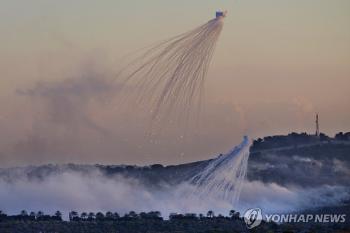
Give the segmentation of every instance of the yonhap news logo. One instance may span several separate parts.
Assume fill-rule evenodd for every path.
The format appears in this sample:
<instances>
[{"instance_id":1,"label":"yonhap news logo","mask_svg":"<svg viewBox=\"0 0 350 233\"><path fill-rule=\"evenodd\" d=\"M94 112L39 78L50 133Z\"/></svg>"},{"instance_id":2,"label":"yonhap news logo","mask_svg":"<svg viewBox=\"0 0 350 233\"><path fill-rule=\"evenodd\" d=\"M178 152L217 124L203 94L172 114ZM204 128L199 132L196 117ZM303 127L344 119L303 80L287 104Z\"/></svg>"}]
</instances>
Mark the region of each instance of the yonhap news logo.
<instances>
[{"instance_id":1,"label":"yonhap news logo","mask_svg":"<svg viewBox=\"0 0 350 233\"><path fill-rule=\"evenodd\" d=\"M248 229L251 229L257 227L261 224L263 220L267 222L284 223L346 223L346 214L263 214L261 208L252 208L247 210L244 214L244 220Z\"/></svg>"},{"instance_id":2,"label":"yonhap news logo","mask_svg":"<svg viewBox=\"0 0 350 233\"><path fill-rule=\"evenodd\" d=\"M246 224L248 229L251 229L260 225L262 221L263 217L262 216L262 212L260 208L256 208L252 209L248 209L245 213L244 216L244 220Z\"/></svg>"}]
</instances>

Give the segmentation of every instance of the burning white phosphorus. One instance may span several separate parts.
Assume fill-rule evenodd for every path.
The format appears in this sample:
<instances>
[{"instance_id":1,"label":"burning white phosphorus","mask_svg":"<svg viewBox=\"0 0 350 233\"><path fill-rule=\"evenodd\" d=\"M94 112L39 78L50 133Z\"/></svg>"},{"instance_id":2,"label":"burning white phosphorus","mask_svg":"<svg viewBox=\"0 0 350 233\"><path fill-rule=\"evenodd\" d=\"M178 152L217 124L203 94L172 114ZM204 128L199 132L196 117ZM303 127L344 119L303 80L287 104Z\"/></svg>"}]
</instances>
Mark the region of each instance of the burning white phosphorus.
<instances>
[{"instance_id":1,"label":"burning white phosphorus","mask_svg":"<svg viewBox=\"0 0 350 233\"><path fill-rule=\"evenodd\" d=\"M223 20L227 12L216 12L216 18L211 20L205 24L188 32L182 34L161 42L149 48L140 56L135 59L121 70L118 75L124 85L132 85L136 87L134 94L131 94L135 98L138 105L151 106L152 120L163 120L170 116L185 117L189 117L190 111L198 114L201 103L205 78L212 58L217 41L223 26ZM130 92L125 95L130 96Z\"/></svg>"},{"instance_id":2,"label":"burning white phosphorus","mask_svg":"<svg viewBox=\"0 0 350 233\"><path fill-rule=\"evenodd\" d=\"M250 140L245 136L243 142L228 153L210 161L208 165L201 171L190 179L189 181L195 188L194 192L190 194L204 198L212 197L232 203L233 207L237 206L243 183L246 177L249 156Z\"/></svg>"}]
</instances>

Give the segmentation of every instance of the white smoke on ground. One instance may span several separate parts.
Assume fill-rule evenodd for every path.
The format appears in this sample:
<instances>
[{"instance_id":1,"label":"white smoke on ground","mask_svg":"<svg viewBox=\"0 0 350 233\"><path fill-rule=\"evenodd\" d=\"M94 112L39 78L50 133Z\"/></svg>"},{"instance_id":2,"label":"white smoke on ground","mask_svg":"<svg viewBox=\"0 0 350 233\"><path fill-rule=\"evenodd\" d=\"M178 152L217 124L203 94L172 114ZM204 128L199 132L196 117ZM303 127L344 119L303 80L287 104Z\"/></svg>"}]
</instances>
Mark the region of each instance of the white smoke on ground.
<instances>
[{"instance_id":1,"label":"white smoke on ground","mask_svg":"<svg viewBox=\"0 0 350 233\"><path fill-rule=\"evenodd\" d=\"M274 184L265 184L261 182L245 182L238 208L234 208L230 201L210 196L205 198L201 196L184 196L183 193L196 189L193 185L186 183L175 186L164 185L161 189L151 190L137 180L118 176L107 178L96 170L84 175L76 172L66 172L47 177L43 180L30 180L23 178L10 183L0 180L0 209L10 214L17 214L23 209L34 211L42 210L46 213L53 213L57 210L64 212L66 217L69 211L74 210L81 212L116 211L121 214L127 213L132 210L137 212L159 210L165 218L171 213L205 213L209 210L213 210L217 214L228 215L229 211L233 209L243 212L248 208L259 207L266 212L289 212L339 203L349 197L349 191L340 186L325 186L308 189L285 187Z\"/></svg>"},{"instance_id":2,"label":"white smoke on ground","mask_svg":"<svg viewBox=\"0 0 350 233\"><path fill-rule=\"evenodd\" d=\"M350 191L347 187L336 185L321 185L317 187L308 187L284 186L274 183L264 183L260 181L248 181L244 179L246 172L249 153L249 141L246 137L241 144L227 154L212 160L192 178L177 185L161 184L155 188L148 185L135 178L127 178L121 175L109 176L104 175L99 169L90 167L81 171L77 171L61 168L61 172L54 173L40 178L30 178L26 174L27 170L23 168L12 169L0 178L0 210L14 215L24 209L30 211L43 211L47 213L54 213L57 209L67 214L71 210L82 212L112 211L124 214L133 211L139 212L160 211L165 218L171 213L205 213L211 209L217 214L227 215L231 209L243 212L249 208L262 208L264 212L269 213L290 212L325 206L336 205L350 198Z\"/></svg>"},{"instance_id":3,"label":"white smoke on ground","mask_svg":"<svg viewBox=\"0 0 350 233\"><path fill-rule=\"evenodd\" d=\"M132 210L138 212L156 210L162 211L164 217L173 212L204 212L211 208L218 212L223 209L230 210L230 204L223 201L208 199L204 202L203 199L192 197L185 197L181 194L192 188L190 184L182 184L175 187L164 185L161 190L151 190L137 180L119 176L108 178L97 171L92 171L88 175L75 172L66 172L61 174L53 175L42 180L31 180L25 179L17 180L11 183L0 181L0 209L8 213L19 213L20 210L24 209L36 211L42 210L46 213L54 213L55 210L60 210L66 213L72 210L91 212L89 211L116 211L122 215Z\"/></svg>"},{"instance_id":4,"label":"white smoke on ground","mask_svg":"<svg viewBox=\"0 0 350 233\"><path fill-rule=\"evenodd\" d=\"M345 201L349 200L350 196L350 191L348 187L337 185L329 186L331 185L324 185L317 187L307 188L282 186L275 183L265 183L258 181L254 181L250 182L245 182L239 204L238 209L243 210L250 208L261 208L266 213L286 213L328 206L338 205Z\"/></svg>"},{"instance_id":5,"label":"white smoke on ground","mask_svg":"<svg viewBox=\"0 0 350 233\"><path fill-rule=\"evenodd\" d=\"M194 176L189 181L196 190L190 194L204 198L208 197L214 197L217 199L228 201L233 207L237 206L242 188L243 183L246 177L249 156L250 140L245 136L243 142L228 153L220 156L209 163L204 169Z\"/></svg>"}]
</instances>

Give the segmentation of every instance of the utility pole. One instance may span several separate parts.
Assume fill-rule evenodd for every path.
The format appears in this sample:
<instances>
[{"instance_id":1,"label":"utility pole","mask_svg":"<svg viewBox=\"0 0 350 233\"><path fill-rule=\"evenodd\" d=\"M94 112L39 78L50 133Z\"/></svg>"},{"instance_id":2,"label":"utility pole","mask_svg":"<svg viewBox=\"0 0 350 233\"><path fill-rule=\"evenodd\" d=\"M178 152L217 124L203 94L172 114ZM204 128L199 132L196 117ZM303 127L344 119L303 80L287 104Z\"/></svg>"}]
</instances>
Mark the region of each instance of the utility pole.
<instances>
[{"instance_id":1,"label":"utility pole","mask_svg":"<svg viewBox=\"0 0 350 233\"><path fill-rule=\"evenodd\" d=\"M319 117L317 112L316 117L316 131L315 136L319 137L320 133L319 128Z\"/></svg>"}]
</instances>

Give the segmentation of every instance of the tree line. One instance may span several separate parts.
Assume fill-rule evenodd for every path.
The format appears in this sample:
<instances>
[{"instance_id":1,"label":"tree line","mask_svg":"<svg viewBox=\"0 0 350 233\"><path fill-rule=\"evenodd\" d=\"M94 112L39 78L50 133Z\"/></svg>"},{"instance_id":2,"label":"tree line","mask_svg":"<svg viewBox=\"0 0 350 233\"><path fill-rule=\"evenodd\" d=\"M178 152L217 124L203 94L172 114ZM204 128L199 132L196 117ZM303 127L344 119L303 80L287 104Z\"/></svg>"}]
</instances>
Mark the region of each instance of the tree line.
<instances>
[{"instance_id":1,"label":"tree line","mask_svg":"<svg viewBox=\"0 0 350 233\"><path fill-rule=\"evenodd\" d=\"M3 221L9 220L10 221L12 220L17 221L15 220L22 221L51 221L49 220L56 221L62 221L62 214L60 211L56 211L53 215L44 214L44 213L45 212L41 211L36 212L32 211L29 213L25 210L22 210L19 214L15 215L8 215L4 213L4 212L0 210L0 222Z\"/></svg>"},{"instance_id":2,"label":"tree line","mask_svg":"<svg viewBox=\"0 0 350 233\"><path fill-rule=\"evenodd\" d=\"M134 220L138 219L151 220L164 220L160 211L156 211L144 212L136 213L135 211L131 211L127 213L122 216L117 212L113 212L109 211L104 213L102 212L84 212L70 211L68 215L68 219L73 222L86 221L103 221ZM63 215L61 211L57 211L52 215L46 214L42 211L35 212L33 211L29 212L25 210L21 210L19 214L12 215L8 215L4 212L0 210L0 222L3 221L63 221L62 215ZM210 210L204 215L204 214L187 213L183 214L177 213L171 213L169 216L169 220L189 220L219 218L217 219L224 218L240 219L240 213L234 210L230 210L228 214L230 217L226 217L220 214L219 215L215 215L214 211Z\"/></svg>"},{"instance_id":3,"label":"tree line","mask_svg":"<svg viewBox=\"0 0 350 233\"><path fill-rule=\"evenodd\" d=\"M181 214L174 213L169 215L169 220L164 220L160 212L156 211L136 213L134 210L121 216L116 212L84 212L70 211L67 220L62 219L62 213L58 210L52 215L45 214L41 211L28 213L24 210L16 215L8 215L0 210L0 233L36 233L40 232L45 233L63 232L68 233L107 233L111 232L126 233L253 233L274 233L278 232L283 233L295 233L299 232L312 233L330 233L328 232L340 233L349 232L349 225L330 224L330 225L308 223L306 224L278 224L263 221L257 228L249 230L239 212L232 210L227 214L230 216L216 215L213 211L209 211L205 214L195 214L191 213Z\"/></svg>"},{"instance_id":4,"label":"tree line","mask_svg":"<svg viewBox=\"0 0 350 233\"><path fill-rule=\"evenodd\" d=\"M273 149L281 147L295 146L303 144L309 144L321 142L350 142L350 132L344 132L346 133L341 132L337 133L333 138L321 132L318 136L311 134L307 134L306 132L302 133L298 133L292 132L291 134L285 135L267 136L267 137L255 139L251 148L252 151L268 149Z\"/></svg>"}]
</instances>

